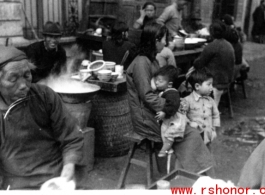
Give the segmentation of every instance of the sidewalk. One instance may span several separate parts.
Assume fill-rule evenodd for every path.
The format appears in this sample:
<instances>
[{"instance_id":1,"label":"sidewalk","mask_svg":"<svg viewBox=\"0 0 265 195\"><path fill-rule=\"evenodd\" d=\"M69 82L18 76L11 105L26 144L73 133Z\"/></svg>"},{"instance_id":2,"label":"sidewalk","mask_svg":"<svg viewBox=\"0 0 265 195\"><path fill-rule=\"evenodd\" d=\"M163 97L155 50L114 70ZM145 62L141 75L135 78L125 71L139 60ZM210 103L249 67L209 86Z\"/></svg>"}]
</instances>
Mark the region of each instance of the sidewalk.
<instances>
[{"instance_id":1,"label":"sidewalk","mask_svg":"<svg viewBox=\"0 0 265 195\"><path fill-rule=\"evenodd\" d=\"M252 61L260 58L265 57L265 44L260 44L252 42L245 42L243 48L243 52L244 56L247 61Z\"/></svg>"}]
</instances>

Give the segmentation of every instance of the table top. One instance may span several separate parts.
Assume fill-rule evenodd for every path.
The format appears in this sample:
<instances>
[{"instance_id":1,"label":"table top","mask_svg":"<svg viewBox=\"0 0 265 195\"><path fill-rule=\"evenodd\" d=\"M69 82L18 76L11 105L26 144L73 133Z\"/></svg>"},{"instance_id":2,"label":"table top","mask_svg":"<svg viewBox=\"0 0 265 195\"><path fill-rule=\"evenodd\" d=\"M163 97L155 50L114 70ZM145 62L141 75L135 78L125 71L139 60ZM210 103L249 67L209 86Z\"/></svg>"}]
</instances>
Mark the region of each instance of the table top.
<instances>
[{"instance_id":1,"label":"table top","mask_svg":"<svg viewBox=\"0 0 265 195\"><path fill-rule=\"evenodd\" d=\"M108 82L104 82L99 80L87 80L88 83L95 84L100 86L102 91L113 92L117 93L118 92L123 92L127 90L126 81L125 75L123 75L123 78L119 79L115 80L117 81L111 82L112 81Z\"/></svg>"},{"instance_id":2,"label":"table top","mask_svg":"<svg viewBox=\"0 0 265 195\"><path fill-rule=\"evenodd\" d=\"M199 47L201 48L197 48L190 50L185 50L177 51L173 51L173 53L175 57L180 56L186 56L192 54L197 54L202 52L203 51L203 47Z\"/></svg>"}]
</instances>

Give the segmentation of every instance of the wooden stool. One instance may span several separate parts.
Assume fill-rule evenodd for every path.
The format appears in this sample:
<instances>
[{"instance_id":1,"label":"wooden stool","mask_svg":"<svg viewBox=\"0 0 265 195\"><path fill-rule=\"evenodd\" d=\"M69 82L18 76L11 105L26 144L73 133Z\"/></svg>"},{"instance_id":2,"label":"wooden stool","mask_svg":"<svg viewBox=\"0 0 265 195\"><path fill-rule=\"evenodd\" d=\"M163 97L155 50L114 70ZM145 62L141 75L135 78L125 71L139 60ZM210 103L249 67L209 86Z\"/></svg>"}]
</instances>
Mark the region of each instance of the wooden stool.
<instances>
[{"instance_id":1,"label":"wooden stool","mask_svg":"<svg viewBox=\"0 0 265 195\"><path fill-rule=\"evenodd\" d=\"M125 180L131 164L137 165L142 167L146 169L147 182L147 186L149 186L152 182L152 176L153 170L152 172L153 165L152 158L153 150L152 141L149 140L141 136L134 132L130 132L125 135L129 140L133 142L133 143L126 158L125 164L120 176L117 188L120 189L124 186ZM145 143L146 147L145 161L137 159L134 158L135 151L139 148L140 143Z\"/></svg>"},{"instance_id":2,"label":"wooden stool","mask_svg":"<svg viewBox=\"0 0 265 195\"><path fill-rule=\"evenodd\" d=\"M244 99L247 99L247 96L245 88L245 84L244 81L246 80L240 79L236 79L234 82L235 85L240 85L242 88L243 96L244 94Z\"/></svg>"},{"instance_id":3,"label":"wooden stool","mask_svg":"<svg viewBox=\"0 0 265 195\"><path fill-rule=\"evenodd\" d=\"M233 118L234 116L232 105L231 97L230 90L230 84L229 84L225 87L221 89L224 90L224 94L226 91L227 95L227 99L228 107L230 113L230 117Z\"/></svg>"}]
</instances>

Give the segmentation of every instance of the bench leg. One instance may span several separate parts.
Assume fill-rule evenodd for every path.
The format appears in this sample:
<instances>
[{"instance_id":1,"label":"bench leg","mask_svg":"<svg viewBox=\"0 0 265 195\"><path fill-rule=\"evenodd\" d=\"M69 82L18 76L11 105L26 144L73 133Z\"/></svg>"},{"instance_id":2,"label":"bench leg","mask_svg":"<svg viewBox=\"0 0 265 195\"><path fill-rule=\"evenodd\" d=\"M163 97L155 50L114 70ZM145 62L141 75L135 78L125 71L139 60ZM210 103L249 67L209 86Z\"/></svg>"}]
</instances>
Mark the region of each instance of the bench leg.
<instances>
[{"instance_id":1,"label":"bench leg","mask_svg":"<svg viewBox=\"0 0 265 195\"><path fill-rule=\"evenodd\" d=\"M242 88L243 94L245 99L247 99L247 96L245 87L245 83L246 82L242 81Z\"/></svg>"},{"instance_id":2,"label":"bench leg","mask_svg":"<svg viewBox=\"0 0 265 195\"><path fill-rule=\"evenodd\" d=\"M152 181L152 174L153 176L152 170L153 166L152 159L152 144L150 140L147 140L146 145L146 169L147 173L146 171L147 175L147 186L151 185Z\"/></svg>"},{"instance_id":3,"label":"bench leg","mask_svg":"<svg viewBox=\"0 0 265 195\"><path fill-rule=\"evenodd\" d=\"M127 156L127 158L125 164L125 165L122 171L118 182L117 189L121 189L124 185L124 184L127 174L128 171L131 163L131 158L133 157L135 150L137 146L137 143L133 143L133 145L132 145L130 150Z\"/></svg>"},{"instance_id":4,"label":"bench leg","mask_svg":"<svg viewBox=\"0 0 265 195\"><path fill-rule=\"evenodd\" d=\"M228 106L230 114L230 117L233 118L234 117L232 105L230 91L229 87L227 90L228 104Z\"/></svg>"}]
</instances>

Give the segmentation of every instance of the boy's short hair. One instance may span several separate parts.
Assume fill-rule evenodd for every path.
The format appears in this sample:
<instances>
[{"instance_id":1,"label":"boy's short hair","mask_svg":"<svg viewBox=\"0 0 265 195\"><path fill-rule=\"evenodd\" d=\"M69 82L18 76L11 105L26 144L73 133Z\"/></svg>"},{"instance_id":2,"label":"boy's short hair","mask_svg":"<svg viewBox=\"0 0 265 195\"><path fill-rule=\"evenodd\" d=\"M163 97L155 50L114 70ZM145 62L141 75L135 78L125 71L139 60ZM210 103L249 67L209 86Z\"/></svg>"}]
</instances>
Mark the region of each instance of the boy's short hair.
<instances>
[{"instance_id":1,"label":"boy's short hair","mask_svg":"<svg viewBox=\"0 0 265 195\"><path fill-rule=\"evenodd\" d=\"M201 85L204 82L212 78L213 78L213 76L211 72L206 68L201 68L203 69L195 69L191 74L187 80L190 84L192 87L194 91L195 89L195 84L197 83Z\"/></svg>"},{"instance_id":2,"label":"boy's short hair","mask_svg":"<svg viewBox=\"0 0 265 195\"><path fill-rule=\"evenodd\" d=\"M176 68L172 65L168 65L161 67L154 75L154 77L156 77L160 75L160 76L164 76L168 78L169 82L174 82L175 78L176 80L178 76L178 69Z\"/></svg>"}]
</instances>

